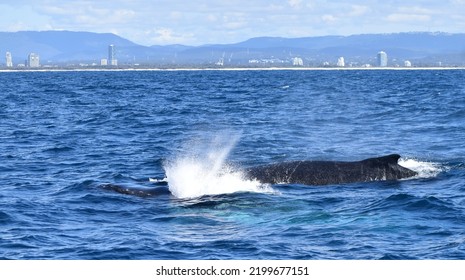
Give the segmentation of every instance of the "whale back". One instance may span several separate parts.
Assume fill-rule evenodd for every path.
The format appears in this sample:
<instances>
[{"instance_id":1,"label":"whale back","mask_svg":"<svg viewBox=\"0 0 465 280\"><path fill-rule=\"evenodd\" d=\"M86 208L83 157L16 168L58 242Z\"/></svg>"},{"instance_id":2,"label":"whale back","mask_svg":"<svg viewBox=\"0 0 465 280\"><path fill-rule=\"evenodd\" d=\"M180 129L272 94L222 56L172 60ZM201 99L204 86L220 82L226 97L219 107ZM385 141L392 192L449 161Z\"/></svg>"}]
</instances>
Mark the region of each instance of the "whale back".
<instances>
[{"instance_id":1,"label":"whale back","mask_svg":"<svg viewBox=\"0 0 465 280\"><path fill-rule=\"evenodd\" d=\"M362 163L373 166L380 165L398 165L398 160L399 160L401 156L398 154L392 154L384 156L381 157L371 158L363 160L360 162Z\"/></svg>"},{"instance_id":2,"label":"whale back","mask_svg":"<svg viewBox=\"0 0 465 280\"><path fill-rule=\"evenodd\" d=\"M171 194L168 187L153 187L133 186L121 184L113 184L109 183L107 184L102 184L100 187L106 190L112 191L123 194L132 195L143 197L149 197L156 196L167 195Z\"/></svg>"},{"instance_id":3,"label":"whale back","mask_svg":"<svg viewBox=\"0 0 465 280\"><path fill-rule=\"evenodd\" d=\"M257 180L263 183L276 184L289 184L322 185L361 182L387 180L396 180L415 176L418 173L397 164L401 155L395 154L353 162L333 161L299 161L287 162L250 168L245 171L249 179Z\"/></svg>"},{"instance_id":4,"label":"whale back","mask_svg":"<svg viewBox=\"0 0 465 280\"><path fill-rule=\"evenodd\" d=\"M382 173L384 180L396 180L413 177L417 175L417 172L404 167L398 164L398 162L401 156L397 154L393 154L385 156L367 159L360 162L369 168L372 173L378 173L378 174Z\"/></svg>"}]
</instances>

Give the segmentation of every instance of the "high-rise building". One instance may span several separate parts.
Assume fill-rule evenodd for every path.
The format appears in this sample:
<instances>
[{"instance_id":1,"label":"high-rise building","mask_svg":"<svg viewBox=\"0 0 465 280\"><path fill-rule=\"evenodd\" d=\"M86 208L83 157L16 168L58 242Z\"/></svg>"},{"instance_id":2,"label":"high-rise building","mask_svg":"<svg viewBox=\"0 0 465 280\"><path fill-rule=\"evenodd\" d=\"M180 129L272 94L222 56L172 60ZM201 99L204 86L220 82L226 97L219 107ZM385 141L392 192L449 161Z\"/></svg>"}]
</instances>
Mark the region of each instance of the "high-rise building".
<instances>
[{"instance_id":1,"label":"high-rise building","mask_svg":"<svg viewBox=\"0 0 465 280\"><path fill-rule=\"evenodd\" d=\"M117 60L115 54L115 47L112 43L112 45L109 45L108 50L108 64L113 66L117 66Z\"/></svg>"},{"instance_id":2,"label":"high-rise building","mask_svg":"<svg viewBox=\"0 0 465 280\"><path fill-rule=\"evenodd\" d=\"M13 65L12 56L10 52L6 52L6 67L13 67Z\"/></svg>"},{"instance_id":3,"label":"high-rise building","mask_svg":"<svg viewBox=\"0 0 465 280\"><path fill-rule=\"evenodd\" d=\"M299 57L295 57L294 59L293 57L293 66L303 66L303 59Z\"/></svg>"},{"instance_id":4,"label":"high-rise building","mask_svg":"<svg viewBox=\"0 0 465 280\"><path fill-rule=\"evenodd\" d=\"M115 57L115 50L114 45L109 45L108 48L108 61L111 62Z\"/></svg>"},{"instance_id":5,"label":"high-rise building","mask_svg":"<svg viewBox=\"0 0 465 280\"><path fill-rule=\"evenodd\" d=\"M337 62L337 66L340 67L345 67L345 62L344 57L339 57Z\"/></svg>"},{"instance_id":6,"label":"high-rise building","mask_svg":"<svg viewBox=\"0 0 465 280\"><path fill-rule=\"evenodd\" d=\"M28 56L27 63L27 67L34 68L36 67L40 67L40 64L39 55L34 53L30 53Z\"/></svg>"},{"instance_id":7,"label":"high-rise building","mask_svg":"<svg viewBox=\"0 0 465 280\"><path fill-rule=\"evenodd\" d=\"M377 55L377 66L380 67L386 67L388 63L388 60L386 52L382 51L380 51Z\"/></svg>"}]
</instances>

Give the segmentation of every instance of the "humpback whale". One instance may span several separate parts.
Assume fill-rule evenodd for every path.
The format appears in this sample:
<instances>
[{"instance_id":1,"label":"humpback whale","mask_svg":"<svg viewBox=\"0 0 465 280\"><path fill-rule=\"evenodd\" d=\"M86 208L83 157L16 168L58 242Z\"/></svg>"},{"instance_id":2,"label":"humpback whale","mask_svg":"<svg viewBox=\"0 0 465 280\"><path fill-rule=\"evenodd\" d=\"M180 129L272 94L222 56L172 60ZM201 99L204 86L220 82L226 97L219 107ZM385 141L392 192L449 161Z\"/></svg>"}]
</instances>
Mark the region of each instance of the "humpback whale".
<instances>
[{"instance_id":1,"label":"humpback whale","mask_svg":"<svg viewBox=\"0 0 465 280\"><path fill-rule=\"evenodd\" d=\"M132 195L143 197L147 197L164 195L171 194L171 193L167 187L150 187L121 185L108 183L100 185L101 188L123 194Z\"/></svg>"},{"instance_id":2,"label":"humpback whale","mask_svg":"<svg viewBox=\"0 0 465 280\"><path fill-rule=\"evenodd\" d=\"M395 154L390 155L351 162L337 161L298 161L288 162L252 167L245 170L245 175L246 179L257 180L262 183L275 184L291 184L314 185L324 185L363 182L389 180L397 180L416 176L417 172L401 166L397 163L401 155Z\"/></svg>"},{"instance_id":3,"label":"humpback whale","mask_svg":"<svg viewBox=\"0 0 465 280\"><path fill-rule=\"evenodd\" d=\"M312 186L376 181L405 179L418 175L417 172L401 166L397 163L401 155L395 154L352 162L338 161L295 161L272 164L253 167L241 170L245 180L256 180L263 184L298 184ZM171 193L166 181L158 182L156 187L151 187L128 185L106 184L100 185L104 189L114 191L119 193L146 197L172 194Z\"/></svg>"}]
</instances>

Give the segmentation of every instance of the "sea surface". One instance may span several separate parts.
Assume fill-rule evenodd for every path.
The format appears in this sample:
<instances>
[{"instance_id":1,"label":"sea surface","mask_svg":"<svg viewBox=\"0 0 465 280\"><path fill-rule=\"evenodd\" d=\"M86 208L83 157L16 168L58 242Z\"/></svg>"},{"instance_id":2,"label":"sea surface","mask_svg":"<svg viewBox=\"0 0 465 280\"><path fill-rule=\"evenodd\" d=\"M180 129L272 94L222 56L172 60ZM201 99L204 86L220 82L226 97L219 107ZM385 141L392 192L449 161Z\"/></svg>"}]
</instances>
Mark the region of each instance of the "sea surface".
<instances>
[{"instance_id":1,"label":"sea surface","mask_svg":"<svg viewBox=\"0 0 465 280\"><path fill-rule=\"evenodd\" d=\"M110 71L0 72L0 259L465 259L465 70L250 70L232 71L202 70L178 71ZM251 166L295 160L323 160L354 161L398 152L402 156L400 163L419 172L418 177L397 181L370 182L323 186L283 185L264 185L243 179L236 171ZM127 195L105 188L106 184L160 189L154 196Z\"/></svg>"}]
</instances>

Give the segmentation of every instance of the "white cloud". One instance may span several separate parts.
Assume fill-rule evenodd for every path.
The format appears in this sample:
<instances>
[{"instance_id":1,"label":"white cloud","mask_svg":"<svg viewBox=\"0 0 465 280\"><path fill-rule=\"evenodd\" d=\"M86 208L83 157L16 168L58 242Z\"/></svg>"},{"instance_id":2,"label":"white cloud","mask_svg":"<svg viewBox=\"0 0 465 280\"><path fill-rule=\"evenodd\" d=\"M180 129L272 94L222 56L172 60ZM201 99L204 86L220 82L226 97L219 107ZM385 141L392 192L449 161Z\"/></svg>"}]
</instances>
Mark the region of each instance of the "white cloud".
<instances>
[{"instance_id":1,"label":"white cloud","mask_svg":"<svg viewBox=\"0 0 465 280\"><path fill-rule=\"evenodd\" d=\"M174 44L183 44L192 40L194 36L191 34L176 34L172 29L168 28L161 27L143 32L143 34L138 34L138 36L145 36L149 43L149 45L156 45L161 44L159 45Z\"/></svg>"},{"instance_id":2,"label":"white cloud","mask_svg":"<svg viewBox=\"0 0 465 280\"><path fill-rule=\"evenodd\" d=\"M410 14L394 13L395 14L391 14L386 17L387 21L392 22L398 23L399 22L427 22L431 20L431 16L429 15L414 14Z\"/></svg>"},{"instance_id":3,"label":"white cloud","mask_svg":"<svg viewBox=\"0 0 465 280\"><path fill-rule=\"evenodd\" d=\"M75 30L97 32L113 32L137 43L146 45L178 43L198 45L206 43L217 43L236 42L258 36L277 36L290 37L294 36L347 35L361 33L407 32L423 29L451 32L463 32L465 8L465 0L449 0L445 1L421 0L404 1L398 0L355 0L351 1L335 0L236 0L224 1L194 0L190 1L172 0L15 0L0 4L0 31L33 30Z\"/></svg>"},{"instance_id":4,"label":"white cloud","mask_svg":"<svg viewBox=\"0 0 465 280\"><path fill-rule=\"evenodd\" d=\"M338 19L338 18L333 15L329 14L326 14L321 16L321 20L327 23L333 23L339 20Z\"/></svg>"},{"instance_id":5,"label":"white cloud","mask_svg":"<svg viewBox=\"0 0 465 280\"><path fill-rule=\"evenodd\" d=\"M434 14L435 12L434 10L423 7L415 6L402 6L404 7L399 7L398 10L400 13L411 14Z\"/></svg>"},{"instance_id":6,"label":"white cloud","mask_svg":"<svg viewBox=\"0 0 465 280\"><path fill-rule=\"evenodd\" d=\"M433 23L434 18L437 18L441 13L441 11L444 7L441 6L432 8L434 6L425 7L427 6L409 5L411 6L401 6L391 13L385 18L387 22L395 23L396 24L400 23L404 23L410 26L410 24L421 23L430 22L428 23Z\"/></svg>"},{"instance_id":7,"label":"white cloud","mask_svg":"<svg viewBox=\"0 0 465 280\"><path fill-rule=\"evenodd\" d=\"M222 26L223 28L232 30L236 29L240 29L246 26L247 26L247 21L245 15L241 13L228 13L223 16L223 21Z\"/></svg>"},{"instance_id":8,"label":"white cloud","mask_svg":"<svg viewBox=\"0 0 465 280\"><path fill-rule=\"evenodd\" d=\"M302 2L302 0L288 0L288 4L293 8L299 8Z\"/></svg>"},{"instance_id":9,"label":"white cloud","mask_svg":"<svg viewBox=\"0 0 465 280\"><path fill-rule=\"evenodd\" d=\"M67 26L74 25L74 26L78 25L87 27L90 26L102 26L116 24L123 24L128 22L136 16L136 12L130 9L122 9L118 8L114 9L110 8L104 8L91 4L87 4L84 2L80 4L76 4L71 2L64 2L63 2L55 6L40 6L36 7L36 10L43 14L47 14L56 25L63 25Z\"/></svg>"},{"instance_id":10,"label":"white cloud","mask_svg":"<svg viewBox=\"0 0 465 280\"><path fill-rule=\"evenodd\" d=\"M206 17L208 21L213 22L219 21L218 20L218 16L214 14L208 14L208 16Z\"/></svg>"},{"instance_id":11,"label":"white cloud","mask_svg":"<svg viewBox=\"0 0 465 280\"><path fill-rule=\"evenodd\" d=\"M270 12L279 12L285 9L285 7L281 5L273 3L270 4L266 7L264 9L265 11Z\"/></svg>"},{"instance_id":12,"label":"white cloud","mask_svg":"<svg viewBox=\"0 0 465 280\"><path fill-rule=\"evenodd\" d=\"M45 14L60 15L68 15L70 12L70 10L65 8L66 7L52 6L44 6L39 8L39 10L43 11Z\"/></svg>"},{"instance_id":13,"label":"white cloud","mask_svg":"<svg viewBox=\"0 0 465 280\"><path fill-rule=\"evenodd\" d=\"M174 20L181 20L183 17L183 13L178 11L174 11L170 12L170 18Z\"/></svg>"},{"instance_id":14,"label":"white cloud","mask_svg":"<svg viewBox=\"0 0 465 280\"><path fill-rule=\"evenodd\" d=\"M48 30L54 28L50 23L49 18L45 15L39 14L34 11L31 6L25 6L21 5L22 0L17 2L13 2L13 4L0 4L0 9L1 13L0 20L0 31L4 31L13 32L25 30Z\"/></svg>"},{"instance_id":15,"label":"white cloud","mask_svg":"<svg viewBox=\"0 0 465 280\"><path fill-rule=\"evenodd\" d=\"M353 5L351 6L351 10L348 14L348 15L353 17L357 17L365 15L370 12L371 9L367 6L357 5Z\"/></svg>"}]
</instances>

